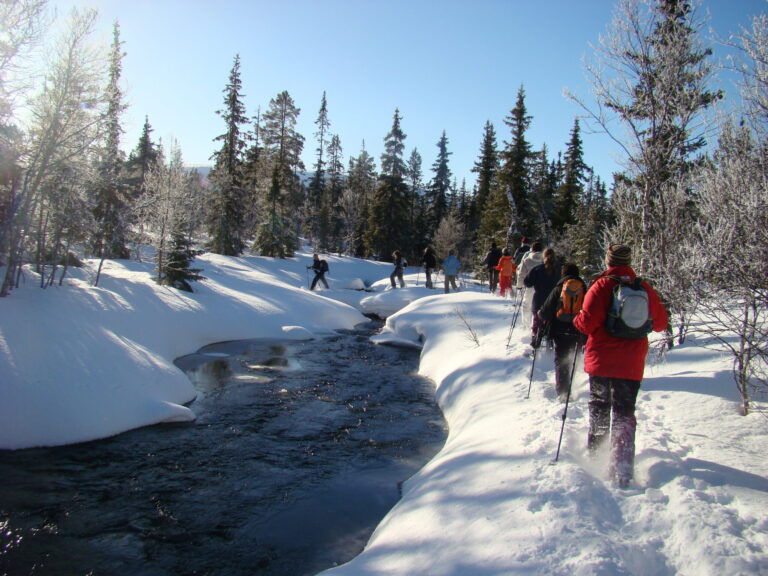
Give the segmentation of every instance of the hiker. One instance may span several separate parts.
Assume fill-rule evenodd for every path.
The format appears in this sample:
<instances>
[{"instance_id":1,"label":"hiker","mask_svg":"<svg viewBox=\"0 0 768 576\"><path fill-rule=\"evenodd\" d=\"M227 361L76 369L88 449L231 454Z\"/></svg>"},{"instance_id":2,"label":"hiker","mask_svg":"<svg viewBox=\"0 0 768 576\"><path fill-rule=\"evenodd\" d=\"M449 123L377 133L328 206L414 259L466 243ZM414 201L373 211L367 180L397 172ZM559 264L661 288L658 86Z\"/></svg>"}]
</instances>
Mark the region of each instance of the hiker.
<instances>
[{"instance_id":1,"label":"hiker","mask_svg":"<svg viewBox=\"0 0 768 576\"><path fill-rule=\"evenodd\" d=\"M516 285L519 291L525 289L524 279L529 272L535 267L543 263L542 244L538 241L533 243L530 250L526 252L517 268L517 278ZM530 326L532 297L533 297L532 290L525 290L522 301L521 308L521 322L524 327Z\"/></svg>"},{"instance_id":2,"label":"hiker","mask_svg":"<svg viewBox=\"0 0 768 576\"><path fill-rule=\"evenodd\" d=\"M455 250L452 249L442 263L442 265L445 281L444 279L445 294L449 293L449 282L455 291L459 290L456 283L456 277L458 274L461 267L460 261L455 254Z\"/></svg>"},{"instance_id":3,"label":"hiker","mask_svg":"<svg viewBox=\"0 0 768 576\"><path fill-rule=\"evenodd\" d=\"M532 332L531 344L534 348L538 348L544 335L541 326L541 321L537 313L557 283L560 278L560 270L557 268L555 260L555 251L551 248L547 248L543 253L543 262L530 270L523 279L526 288L532 288L533 292L530 311L532 322L531 326ZM525 259L524 264L530 260L531 259Z\"/></svg>"},{"instance_id":4,"label":"hiker","mask_svg":"<svg viewBox=\"0 0 768 576\"><path fill-rule=\"evenodd\" d=\"M586 339L573 325L574 318L580 312L587 289L585 282L580 276L578 266L573 263L567 263L561 269L561 277L537 313L547 336L554 344L556 377L555 389L560 401L565 402L571 382L571 372L574 360L579 345Z\"/></svg>"},{"instance_id":5,"label":"hiker","mask_svg":"<svg viewBox=\"0 0 768 576\"><path fill-rule=\"evenodd\" d=\"M395 280L397 277L401 288L405 288L404 277L403 279L404 268L408 264L402 256L400 250L395 250L392 255L394 265L394 269L390 276L391 286L393 289L397 288Z\"/></svg>"},{"instance_id":6,"label":"hiker","mask_svg":"<svg viewBox=\"0 0 768 576\"><path fill-rule=\"evenodd\" d=\"M315 276L311 284L310 290L314 290L318 283L318 282L322 282L326 289L330 289L324 275L330 270L326 261L320 259L318 254L313 254L313 263L311 266L307 266L307 269L311 269L315 271Z\"/></svg>"},{"instance_id":7,"label":"hiker","mask_svg":"<svg viewBox=\"0 0 768 576\"><path fill-rule=\"evenodd\" d=\"M486 267L489 275L489 287L491 293L495 293L499 280L499 271L497 266L502 255L502 251L497 246L496 242L493 241L489 250L484 258L483 263Z\"/></svg>"},{"instance_id":8,"label":"hiker","mask_svg":"<svg viewBox=\"0 0 768 576\"><path fill-rule=\"evenodd\" d=\"M513 257L515 263L518 267L522 260L525 255L529 251L531 247L529 241L527 237L521 237L521 244L516 250Z\"/></svg>"},{"instance_id":9,"label":"hiker","mask_svg":"<svg viewBox=\"0 0 768 576\"><path fill-rule=\"evenodd\" d=\"M511 290L514 277L516 270L516 266L510 251L509 248L504 248L500 259L496 268L499 274L499 283L500 295L503 299L507 291L509 291L511 297L512 290Z\"/></svg>"},{"instance_id":10,"label":"hiker","mask_svg":"<svg viewBox=\"0 0 768 576\"><path fill-rule=\"evenodd\" d=\"M427 247L424 251L422 261L422 265L425 270L426 281L425 284L426 288L433 289L432 276L432 272L437 268L437 259L431 247Z\"/></svg>"},{"instance_id":11,"label":"hiker","mask_svg":"<svg viewBox=\"0 0 768 576\"><path fill-rule=\"evenodd\" d=\"M588 448L593 455L610 434L610 464L609 477L617 487L626 488L633 476L636 426L635 409L636 399L643 376L645 361L648 350L647 336L632 339L613 336L607 332L608 309L612 302L614 289L619 283L618 278L626 282L635 280L636 274L631 265L631 247L621 244L612 244L607 250L605 261L607 268L589 288L580 314L574 320L574 325L579 331L588 336L583 367L589 375L590 388ZM647 294L648 302L647 306L652 330L657 332L665 330L668 323L668 314L657 293L644 280L641 284Z\"/></svg>"}]
</instances>

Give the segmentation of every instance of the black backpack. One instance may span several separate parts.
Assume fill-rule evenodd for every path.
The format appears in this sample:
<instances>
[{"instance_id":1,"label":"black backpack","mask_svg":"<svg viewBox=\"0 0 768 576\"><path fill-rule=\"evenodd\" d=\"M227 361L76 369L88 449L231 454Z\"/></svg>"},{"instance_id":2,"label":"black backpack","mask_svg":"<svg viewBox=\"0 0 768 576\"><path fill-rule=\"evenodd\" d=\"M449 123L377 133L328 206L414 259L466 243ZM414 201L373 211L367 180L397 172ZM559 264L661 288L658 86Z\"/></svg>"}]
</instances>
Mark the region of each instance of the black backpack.
<instances>
[{"instance_id":1,"label":"black backpack","mask_svg":"<svg viewBox=\"0 0 768 576\"><path fill-rule=\"evenodd\" d=\"M320 262L320 272L324 273L329 272L329 268L328 264L326 260L322 259Z\"/></svg>"}]
</instances>

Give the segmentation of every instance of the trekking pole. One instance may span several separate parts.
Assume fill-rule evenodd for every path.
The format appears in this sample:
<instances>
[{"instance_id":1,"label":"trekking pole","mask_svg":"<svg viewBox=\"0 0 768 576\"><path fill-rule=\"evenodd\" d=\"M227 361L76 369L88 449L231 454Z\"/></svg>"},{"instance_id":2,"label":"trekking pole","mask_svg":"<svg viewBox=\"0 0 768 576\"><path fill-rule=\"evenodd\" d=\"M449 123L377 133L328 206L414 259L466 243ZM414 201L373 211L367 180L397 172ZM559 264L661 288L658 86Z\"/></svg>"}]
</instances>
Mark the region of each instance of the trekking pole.
<instances>
[{"instance_id":1,"label":"trekking pole","mask_svg":"<svg viewBox=\"0 0 768 576\"><path fill-rule=\"evenodd\" d=\"M417 287L419 285L420 271L420 267L417 273L417 277L416 284Z\"/></svg>"},{"instance_id":2,"label":"trekking pole","mask_svg":"<svg viewBox=\"0 0 768 576\"><path fill-rule=\"evenodd\" d=\"M512 321L510 326L506 348L509 348L512 335L521 307L523 299L524 294L524 290L522 291L517 291L520 293L520 297L515 299L514 309L512 317Z\"/></svg>"},{"instance_id":3,"label":"trekking pole","mask_svg":"<svg viewBox=\"0 0 768 576\"><path fill-rule=\"evenodd\" d=\"M564 410L562 416L562 420L561 429L558 442L556 454L554 462L558 461L564 429L571 393L572 385L577 359L581 347L577 342L577 346L574 352L574 357L569 383Z\"/></svg>"},{"instance_id":4,"label":"trekking pole","mask_svg":"<svg viewBox=\"0 0 768 576\"><path fill-rule=\"evenodd\" d=\"M309 290L310 288L309 269L309 268L306 269L307 281L307 286Z\"/></svg>"},{"instance_id":5,"label":"trekking pole","mask_svg":"<svg viewBox=\"0 0 768 576\"><path fill-rule=\"evenodd\" d=\"M539 335L540 325L537 329L534 342L536 345L533 346L533 355L530 373L529 376L529 385L527 394L525 399L529 399L532 384L532 380L537 353L538 347L540 343L539 339Z\"/></svg>"}]
</instances>

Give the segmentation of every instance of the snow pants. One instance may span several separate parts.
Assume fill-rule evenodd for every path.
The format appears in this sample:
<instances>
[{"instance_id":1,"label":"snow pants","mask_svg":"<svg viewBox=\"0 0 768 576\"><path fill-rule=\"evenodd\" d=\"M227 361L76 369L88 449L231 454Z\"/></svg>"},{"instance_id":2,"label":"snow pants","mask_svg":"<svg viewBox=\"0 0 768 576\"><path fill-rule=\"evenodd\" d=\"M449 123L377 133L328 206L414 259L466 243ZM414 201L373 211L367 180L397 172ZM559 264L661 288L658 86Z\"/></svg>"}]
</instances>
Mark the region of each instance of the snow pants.
<instances>
[{"instance_id":1,"label":"snow pants","mask_svg":"<svg viewBox=\"0 0 768 576\"><path fill-rule=\"evenodd\" d=\"M433 270L432 268L426 267L425 270L426 281L425 284L426 288L433 288L432 274Z\"/></svg>"},{"instance_id":2,"label":"snow pants","mask_svg":"<svg viewBox=\"0 0 768 576\"><path fill-rule=\"evenodd\" d=\"M629 481L633 476L636 426L635 405L641 382L633 380L594 376L590 375L590 386L588 448L590 452L595 452L603 443L609 432L611 443L609 476L619 483Z\"/></svg>"},{"instance_id":3,"label":"snow pants","mask_svg":"<svg viewBox=\"0 0 768 576\"><path fill-rule=\"evenodd\" d=\"M500 296L504 298L506 293L509 289L511 296L512 290L512 282L513 276L507 276L501 275L499 284Z\"/></svg>"},{"instance_id":4,"label":"snow pants","mask_svg":"<svg viewBox=\"0 0 768 576\"><path fill-rule=\"evenodd\" d=\"M498 284L500 279L500 272L494 268L488 268L489 276L489 287L491 293L495 293Z\"/></svg>"},{"instance_id":5,"label":"snow pants","mask_svg":"<svg viewBox=\"0 0 768 576\"><path fill-rule=\"evenodd\" d=\"M555 355L556 381L556 392L559 396L567 393L571 383L572 375L571 373L574 368L574 354L576 354L580 338L578 335L564 334L555 334L553 337Z\"/></svg>"},{"instance_id":6,"label":"snow pants","mask_svg":"<svg viewBox=\"0 0 768 576\"><path fill-rule=\"evenodd\" d=\"M532 317L531 319L532 310L533 288L529 289L525 288L523 292L523 297L521 307L521 319L523 327L530 327L532 324Z\"/></svg>"},{"instance_id":7,"label":"snow pants","mask_svg":"<svg viewBox=\"0 0 768 576\"><path fill-rule=\"evenodd\" d=\"M312 282L310 290L314 290L319 282L323 282L322 283L326 289L329 289L329 286L325 278L325 272L316 272L315 276Z\"/></svg>"},{"instance_id":8,"label":"snow pants","mask_svg":"<svg viewBox=\"0 0 768 576\"><path fill-rule=\"evenodd\" d=\"M397 268L391 273L390 278L392 288L396 288L396 284L395 279L398 278L399 282L401 288L405 287L404 279L403 277L404 271L402 267Z\"/></svg>"}]
</instances>

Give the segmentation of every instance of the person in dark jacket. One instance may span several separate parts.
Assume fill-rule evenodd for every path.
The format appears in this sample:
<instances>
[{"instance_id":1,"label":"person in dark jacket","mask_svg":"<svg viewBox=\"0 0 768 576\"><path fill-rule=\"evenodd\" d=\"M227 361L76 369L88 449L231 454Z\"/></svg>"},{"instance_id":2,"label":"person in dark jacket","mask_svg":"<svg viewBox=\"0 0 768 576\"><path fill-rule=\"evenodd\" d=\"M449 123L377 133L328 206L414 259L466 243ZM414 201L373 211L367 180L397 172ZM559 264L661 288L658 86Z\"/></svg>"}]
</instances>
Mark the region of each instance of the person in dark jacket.
<instances>
[{"instance_id":1,"label":"person in dark jacket","mask_svg":"<svg viewBox=\"0 0 768 576\"><path fill-rule=\"evenodd\" d=\"M328 283L325 278L325 273L328 272L328 265L326 261L319 258L318 254L313 254L313 264L306 268L314 270L315 276L311 284L310 290L314 290L319 282L321 282L327 290L329 287Z\"/></svg>"},{"instance_id":2,"label":"person in dark jacket","mask_svg":"<svg viewBox=\"0 0 768 576\"><path fill-rule=\"evenodd\" d=\"M502 251L498 248L496 243L492 242L491 247L487 253L483 262L489 274L489 287L491 293L495 293L499 282L499 272L496 268L502 255Z\"/></svg>"},{"instance_id":3,"label":"person in dark jacket","mask_svg":"<svg viewBox=\"0 0 768 576\"><path fill-rule=\"evenodd\" d=\"M405 288L405 284L403 276L405 263L400 251L399 250L395 250L392 255L394 265L394 269L390 276L391 286L393 289L397 287L395 279L397 278L399 282L401 288Z\"/></svg>"},{"instance_id":4,"label":"person in dark jacket","mask_svg":"<svg viewBox=\"0 0 768 576\"><path fill-rule=\"evenodd\" d=\"M561 402L566 400L571 381L571 372L573 368L574 357L579 345L584 339L583 335L573 326L573 318L565 314L558 315L558 311L561 307L561 296L563 285L570 280L574 280L580 284L582 299L587 290L586 284L579 275L579 267L573 263L566 263L561 270L561 278L557 283L538 312L539 319L543 324L545 333L554 342L556 378L556 392Z\"/></svg>"},{"instance_id":5,"label":"person in dark jacket","mask_svg":"<svg viewBox=\"0 0 768 576\"><path fill-rule=\"evenodd\" d=\"M433 288L432 276L432 272L436 269L437 265L437 260L435 254L431 247L427 247L424 251L422 262L422 264L425 270L426 281L425 284L426 288Z\"/></svg>"},{"instance_id":6,"label":"person in dark jacket","mask_svg":"<svg viewBox=\"0 0 768 576\"><path fill-rule=\"evenodd\" d=\"M606 330L605 326L613 291L618 282L608 276L618 277L627 282L636 280L636 273L631 267L631 247L620 244L612 244L608 249L605 261L607 268L594 282L587 292L581 312L574 320L574 326L588 337L585 351L584 368L589 375L590 387L588 449L593 453L602 445L610 433L611 454L609 475L614 484L622 488L628 487L633 476L636 426L635 409L636 399L643 376L648 347L647 337L631 339L612 336ZM665 330L668 323L668 314L658 295L647 282L641 282L648 295L649 314L652 320L652 330L659 332Z\"/></svg>"},{"instance_id":7,"label":"person in dark jacket","mask_svg":"<svg viewBox=\"0 0 768 576\"><path fill-rule=\"evenodd\" d=\"M515 263L518 267L522 260L525 255L531 248L528 238L522 236L521 240L521 244L516 250L513 257Z\"/></svg>"},{"instance_id":8,"label":"person in dark jacket","mask_svg":"<svg viewBox=\"0 0 768 576\"><path fill-rule=\"evenodd\" d=\"M543 251L543 263L535 267L528 272L523 281L527 288L533 288L533 294L531 303L532 325L532 338L531 343L534 348L538 348L543 334L540 321L537 313L552 290L560 278L560 271L556 266L554 249L548 248Z\"/></svg>"}]
</instances>

